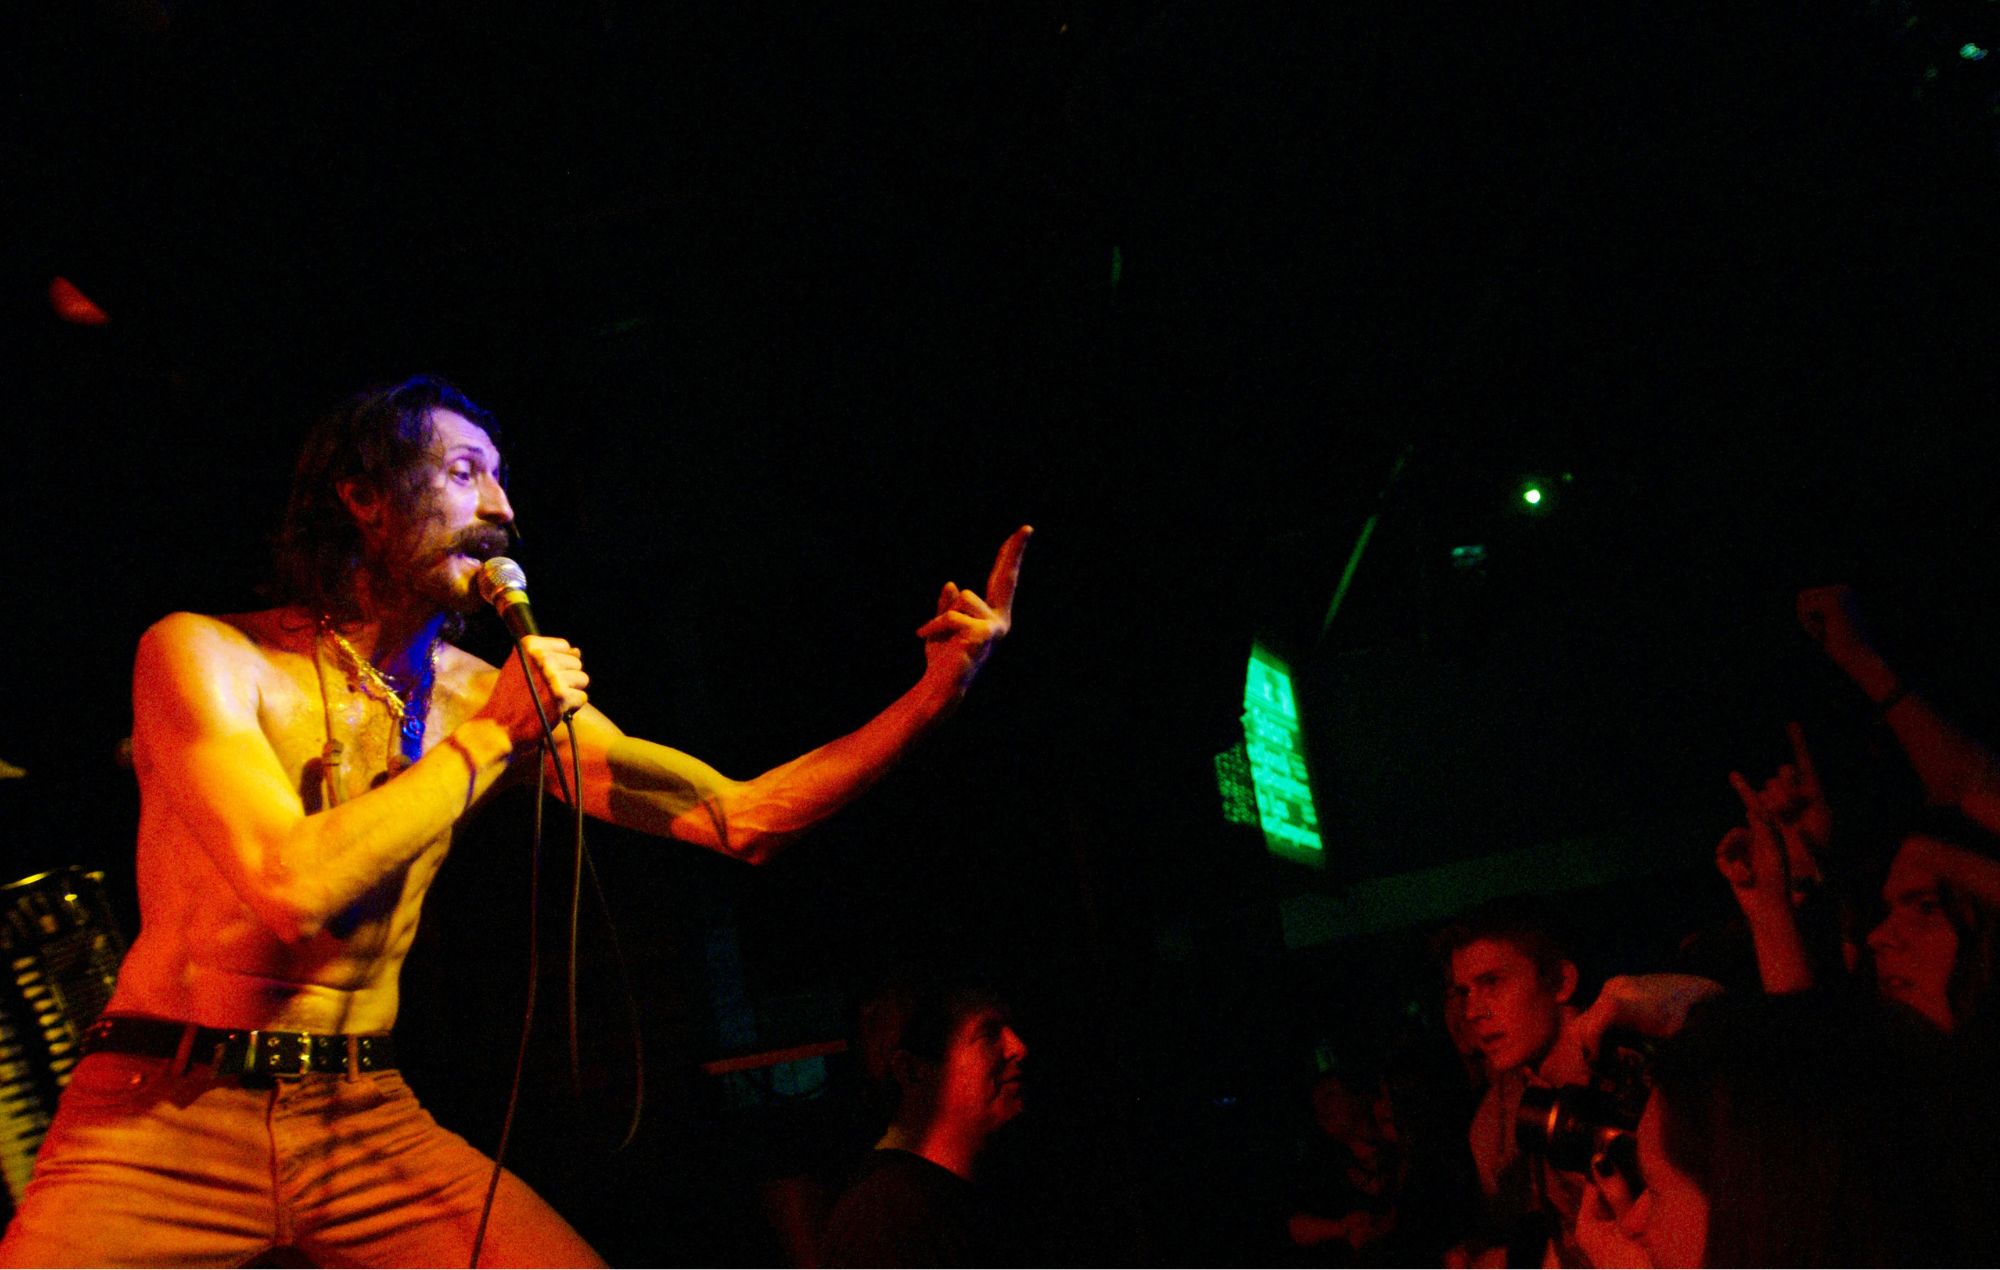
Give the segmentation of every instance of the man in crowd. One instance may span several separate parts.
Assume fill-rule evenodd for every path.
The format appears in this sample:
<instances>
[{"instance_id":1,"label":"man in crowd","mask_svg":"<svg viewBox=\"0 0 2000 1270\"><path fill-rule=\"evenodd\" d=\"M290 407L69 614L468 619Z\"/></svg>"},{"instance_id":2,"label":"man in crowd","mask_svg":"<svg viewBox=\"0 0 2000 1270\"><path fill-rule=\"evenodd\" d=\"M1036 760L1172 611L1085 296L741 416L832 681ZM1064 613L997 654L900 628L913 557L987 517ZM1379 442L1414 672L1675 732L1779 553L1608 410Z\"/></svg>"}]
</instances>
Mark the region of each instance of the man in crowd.
<instances>
[{"instance_id":1,"label":"man in crowd","mask_svg":"<svg viewBox=\"0 0 2000 1270\"><path fill-rule=\"evenodd\" d=\"M966 985L933 985L877 1004L876 1015L888 1013L903 1019L897 1035L882 1046L897 1099L891 1123L829 1218L825 1262L829 1266L966 1266L1011 1264L1006 1233L973 1183L977 1166L994 1134L1022 1112L1025 1045L1014 1029L1005 1003L990 991Z\"/></svg>"},{"instance_id":2,"label":"man in crowd","mask_svg":"<svg viewBox=\"0 0 2000 1270\"><path fill-rule=\"evenodd\" d=\"M561 727L553 766L581 765L580 804L593 815L756 863L860 793L954 706L1007 628L1027 527L1001 547L984 596L947 584L921 636L927 665L916 685L858 730L750 780L730 780L690 755L626 735L589 703L581 652L560 637L526 636L500 669L455 648L449 638L480 602L481 563L505 551L512 514L490 416L441 379L422 377L353 398L313 428L298 465L278 551L283 607L219 617L174 613L145 632L135 662L133 758L142 798L137 866L143 922L104 1017L93 1027L0 1254L4 1264L240 1264L282 1245L322 1264L464 1264L481 1229L493 1162L435 1124L396 1076L392 1044L400 967L414 940L421 905L460 819L496 787L542 763L543 717L573 719L575 755ZM502 1174L484 1231L484 1264L596 1265L590 1247L522 1182Z\"/></svg>"},{"instance_id":3,"label":"man in crowd","mask_svg":"<svg viewBox=\"0 0 2000 1270\"><path fill-rule=\"evenodd\" d=\"M1463 1001L1465 1026L1484 1057L1490 1082L1469 1129L1469 1142L1493 1230L1483 1249L1466 1249L1464 1255L1487 1265L1540 1264L1552 1250L1561 1265L1585 1264L1574 1237L1575 1220L1586 1189L1583 1173L1556 1168L1545 1156L1522 1151L1515 1129L1527 1088L1587 1085L1606 1030L1617 1028L1656 1038L1674 1033L1694 1002L1721 990L1711 980L1681 975L1620 976L1608 979L1587 1011L1576 1006L1578 967L1543 919L1522 905L1501 901L1471 911L1439 934L1436 947L1448 963L1450 990Z\"/></svg>"}]
</instances>

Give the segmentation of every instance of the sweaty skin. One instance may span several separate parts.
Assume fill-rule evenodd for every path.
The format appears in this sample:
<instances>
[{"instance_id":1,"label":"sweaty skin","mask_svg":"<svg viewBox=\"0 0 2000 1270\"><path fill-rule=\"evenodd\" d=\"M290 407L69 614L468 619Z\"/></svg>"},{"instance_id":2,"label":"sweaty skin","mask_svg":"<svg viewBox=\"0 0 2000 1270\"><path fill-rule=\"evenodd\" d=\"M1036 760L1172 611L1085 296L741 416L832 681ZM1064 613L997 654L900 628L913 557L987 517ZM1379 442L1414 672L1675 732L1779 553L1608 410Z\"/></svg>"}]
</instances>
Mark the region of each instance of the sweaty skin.
<instances>
[{"instance_id":1,"label":"sweaty skin","mask_svg":"<svg viewBox=\"0 0 2000 1270\"><path fill-rule=\"evenodd\" d=\"M317 624L295 609L214 618L179 613L160 622L143 638L135 672L134 764L143 795L137 848L142 927L123 965L110 1010L191 1021L210 1026L360 1032L388 1030L396 1017L398 972L414 937L423 898L448 849L454 816L504 774L513 747L505 732L475 717L498 672L449 645L440 645L424 760L385 784L393 722L383 705L352 689L337 660L321 652L334 735L345 745L349 803L308 817L321 798L320 761L327 731L313 659ZM397 833L388 859L355 860L329 849L335 839L380 830L384 819L401 820L415 832ZM475 777L463 752L484 758ZM328 833L300 834L314 820Z\"/></svg>"},{"instance_id":2,"label":"sweaty skin","mask_svg":"<svg viewBox=\"0 0 2000 1270\"><path fill-rule=\"evenodd\" d=\"M142 637L134 672L134 764L142 795L137 860L142 922L107 1010L222 1027L348 1032L388 1031L397 1019L399 969L413 941L424 897L448 850L456 821L506 777L532 771L539 727L526 691L529 673L556 714L573 709L585 811L616 823L757 862L859 794L956 704L1011 621L1011 600L1030 528L1022 527L1001 548L983 597L948 583L932 618L918 629L927 664L920 680L861 728L750 780L731 780L690 755L626 735L586 700L581 654L561 638L535 636L501 669L440 641L421 758L388 779L394 723L386 706L356 688L311 614L296 608L214 617L179 612L160 621ZM381 547L371 619L341 630L362 657L405 670L450 609L477 609L466 534L513 518L496 478L500 459L483 429L440 409L425 514L399 522L379 497L342 491L371 544ZM324 807L321 756L329 730L345 749L345 800Z\"/></svg>"}]
</instances>

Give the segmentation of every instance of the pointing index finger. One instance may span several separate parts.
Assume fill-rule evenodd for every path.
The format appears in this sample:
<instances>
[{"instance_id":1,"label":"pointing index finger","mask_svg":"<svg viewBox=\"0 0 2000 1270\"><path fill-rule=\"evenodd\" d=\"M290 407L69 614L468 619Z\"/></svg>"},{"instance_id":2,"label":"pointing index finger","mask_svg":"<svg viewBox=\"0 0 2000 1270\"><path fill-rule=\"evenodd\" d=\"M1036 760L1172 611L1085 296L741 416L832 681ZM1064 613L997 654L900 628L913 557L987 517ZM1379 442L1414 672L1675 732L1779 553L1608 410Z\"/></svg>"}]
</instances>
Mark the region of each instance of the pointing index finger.
<instances>
[{"instance_id":1,"label":"pointing index finger","mask_svg":"<svg viewBox=\"0 0 2000 1270\"><path fill-rule=\"evenodd\" d=\"M988 580L985 597L990 607L1003 616L1009 616L1025 548L1034 531L1032 526L1022 525L1002 545L996 557Z\"/></svg>"}]
</instances>

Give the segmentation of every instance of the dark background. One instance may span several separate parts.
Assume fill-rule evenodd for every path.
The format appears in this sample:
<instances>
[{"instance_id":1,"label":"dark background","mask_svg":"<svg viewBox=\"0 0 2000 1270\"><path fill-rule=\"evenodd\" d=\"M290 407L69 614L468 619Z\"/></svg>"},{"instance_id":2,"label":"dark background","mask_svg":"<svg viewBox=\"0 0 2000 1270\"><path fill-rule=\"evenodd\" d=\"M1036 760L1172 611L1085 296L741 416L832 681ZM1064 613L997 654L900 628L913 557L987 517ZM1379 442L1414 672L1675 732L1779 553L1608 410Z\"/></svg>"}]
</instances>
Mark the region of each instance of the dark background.
<instances>
[{"instance_id":1,"label":"dark background","mask_svg":"<svg viewBox=\"0 0 2000 1270\"><path fill-rule=\"evenodd\" d=\"M1721 915L1707 855L1731 815L1726 771L1769 772L1801 718L1834 779L1897 782L1865 709L1797 633L1791 598L1803 584L1853 581L1897 657L1975 728L1993 721L1996 88L1989 7L1966 4L1558 5L1106 3L743 5L267 5L99 0L17 6L9 31L5 346L15 355L0 483L10 615L0 754L30 774L0 786L0 845L15 876L74 862L101 868L129 927L135 790L116 762L133 641L164 611L252 608L296 443L310 414L360 384L432 369L498 412L540 618L588 651L595 700L625 727L747 776L862 722L919 673L915 629L944 578L977 586L1009 529L1034 522L1014 634L947 731L785 861L754 871L601 826L591 832L647 1046L647 1114L633 1146L612 1154L631 1095L625 1005L601 916L585 916L582 1093L571 1094L560 1032L562 848L544 866L543 1008L512 1162L616 1262L771 1261L759 1184L830 1166L864 1141L845 1058L813 1095L700 1075L707 1058L841 1036L855 995L899 957L982 964L1013 986L1037 1067L1037 1109L1016 1135L1014 1184L1084 1260L1251 1257L1315 1052L1359 1053L1435 1000L1414 923L1286 941L1278 913L1301 896L1335 910L1369 882L1573 840L1681 842L1584 875L1528 874L1502 887L1565 895L1604 970L1655 965L1681 932ZM478 814L438 886L404 985L412 1077L444 1122L493 1147L527 972L528 800L514 794ZM1329 852L1323 872L1281 864L1220 815L1210 759L1235 741L1252 637L1294 661ZM111 314L102 328L59 323L45 290L63 275ZM1383 517L1336 622L1321 623L1364 518ZM1532 515L1517 500L1529 476L1554 494Z\"/></svg>"}]
</instances>

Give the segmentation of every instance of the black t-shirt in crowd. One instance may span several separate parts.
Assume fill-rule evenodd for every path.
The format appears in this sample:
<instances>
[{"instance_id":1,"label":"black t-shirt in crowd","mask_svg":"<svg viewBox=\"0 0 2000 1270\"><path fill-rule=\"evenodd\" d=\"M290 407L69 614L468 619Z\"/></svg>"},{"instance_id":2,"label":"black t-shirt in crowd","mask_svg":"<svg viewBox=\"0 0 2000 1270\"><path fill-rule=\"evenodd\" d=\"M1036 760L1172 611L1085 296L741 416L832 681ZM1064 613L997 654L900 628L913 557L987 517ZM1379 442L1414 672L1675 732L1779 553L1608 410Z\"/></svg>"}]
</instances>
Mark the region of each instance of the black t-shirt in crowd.
<instances>
[{"instance_id":1,"label":"black t-shirt in crowd","mask_svg":"<svg viewBox=\"0 0 2000 1270\"><path fill-rule=\"evenodd\" d=\"M834 1207L829 1220L824 1264L829 1267L957 1267L1003 1265L1003 1255L991 1213L977 1188L954 1173L914 1153L898 1149L876 1149Z\"/></svg>"}]
</instances>

